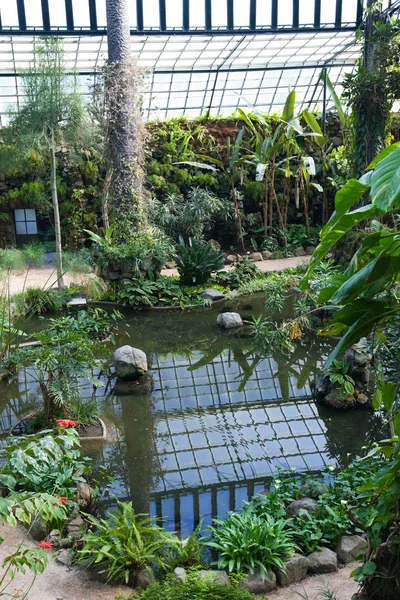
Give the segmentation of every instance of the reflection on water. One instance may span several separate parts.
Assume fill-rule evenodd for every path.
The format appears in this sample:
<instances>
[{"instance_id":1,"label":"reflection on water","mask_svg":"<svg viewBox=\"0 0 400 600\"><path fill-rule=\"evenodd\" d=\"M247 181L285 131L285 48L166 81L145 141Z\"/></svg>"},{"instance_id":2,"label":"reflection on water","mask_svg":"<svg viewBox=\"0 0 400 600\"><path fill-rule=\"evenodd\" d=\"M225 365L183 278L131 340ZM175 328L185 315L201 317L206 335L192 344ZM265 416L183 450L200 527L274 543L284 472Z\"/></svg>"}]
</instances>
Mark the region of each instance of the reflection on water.
<instances>
[{"instance_id":1,"label":"reflection on water","mask_svg":"<svg viewBox=\"0 0 400 600\"><path fill-rule=\"evenodd\" d=\"M141 348L148 353L153 385L145 395L119 395L101 387L97 391L103 417L108 427L107 444L86 444L87 452L115 478L108 489L121 498L131 499L137 512L149 512L165 519L167 527L189 533L200 520L208 524L213 516L222 516L265 487L277 467L321 471L329 464L342 465L365 444L381 435L380 418L368 411L341 413L317 406L312 399L312 384L323 360L330 348L328 342L314 339L300 344L290 359L282 356L260 357L254 353L249 340L223 335L215 325L217 310L185 314L153 313L128 318L129 329L119 336L118 344L128 343ZM4 394L0 417L3 431L35 402L35 386L26 368L12 385L0 389ZM254 302L252 312L260 315L261 307ZM92 389L84 386L83 394L91 395Z\"/></svg>"}]
</instances>

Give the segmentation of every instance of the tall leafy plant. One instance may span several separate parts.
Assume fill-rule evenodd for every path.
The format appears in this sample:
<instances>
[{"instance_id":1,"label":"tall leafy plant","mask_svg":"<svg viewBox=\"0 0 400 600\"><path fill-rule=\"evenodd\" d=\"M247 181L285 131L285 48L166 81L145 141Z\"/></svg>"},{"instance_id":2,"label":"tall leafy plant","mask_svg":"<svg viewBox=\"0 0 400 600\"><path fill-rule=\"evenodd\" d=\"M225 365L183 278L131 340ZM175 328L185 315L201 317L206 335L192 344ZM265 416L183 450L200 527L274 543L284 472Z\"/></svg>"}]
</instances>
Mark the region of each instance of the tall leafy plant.
<instances>
[{"instance_id":1,"label":"tall leafy plant","mask_svg":"<svg viewBox=\"0 0 400 600\"><path fill-rule=\"evenodd\" d=\"M83 105L74 80L67 72L64 63L64 53L62 41L56 38L47 38L35 44L33 59L30 69L22 76L22 83L24 90L24 102L19 112L11 117L11 132L17 144L27 150L38 148L48 153L50 160L50 180L56 242L57 274L58 284L60 288L64 287L63 280L61 231L57 185L57 165L56 150L60 143L75 142L82 138L82 132L87 130L83 125Z\"/></svg>"}]
</instances>

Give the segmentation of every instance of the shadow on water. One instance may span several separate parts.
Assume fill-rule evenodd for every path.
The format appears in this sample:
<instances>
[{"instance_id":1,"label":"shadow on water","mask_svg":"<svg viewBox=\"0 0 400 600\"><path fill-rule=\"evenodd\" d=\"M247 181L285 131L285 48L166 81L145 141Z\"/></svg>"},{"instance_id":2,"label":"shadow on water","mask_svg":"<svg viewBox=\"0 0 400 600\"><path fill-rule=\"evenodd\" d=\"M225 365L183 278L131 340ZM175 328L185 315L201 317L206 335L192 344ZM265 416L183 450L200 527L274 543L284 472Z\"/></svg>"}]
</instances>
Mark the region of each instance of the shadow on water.
<instances>
[{"instance_id":1,"label":"shadow on water","mask_svg":"<svg viewBox=\"0 0 400 600\"><path fill-rule=\"evenodd\" d=\"M117 339L117 345L130 344L147 352L151 373L151 384L139 394L128 387L111 393L103 388L97 390L102 416L108 426L107 444L85 443L86 451L94 460L98 474L113 495L131 500L136 511L148 512L163 519L166 527L188 534L201 519L206 526L214 516L224 516L228 510L238 509L244 501L267 486L277 467L320 472L329 464L343 466L367 444L383 436L380 416L366 410L342 413L315 405L312 393L315 378L331 348L330 342L319 337L301 341L290 358L276 354L266 358L256 354L247 336L224 335L215 324L218 309L204 311L135 313L127 314ZM35 404L36 389L27 369L22 370L17 380L7 386L0 382L0 418L3 432ZM250 309L239 304L238 308L242 315L263 314L263 299L252 297ZM90 395L91 388L83 386L83 395ZM106 475L114 479L107 484Z\"/></svg>"}]
</instances>

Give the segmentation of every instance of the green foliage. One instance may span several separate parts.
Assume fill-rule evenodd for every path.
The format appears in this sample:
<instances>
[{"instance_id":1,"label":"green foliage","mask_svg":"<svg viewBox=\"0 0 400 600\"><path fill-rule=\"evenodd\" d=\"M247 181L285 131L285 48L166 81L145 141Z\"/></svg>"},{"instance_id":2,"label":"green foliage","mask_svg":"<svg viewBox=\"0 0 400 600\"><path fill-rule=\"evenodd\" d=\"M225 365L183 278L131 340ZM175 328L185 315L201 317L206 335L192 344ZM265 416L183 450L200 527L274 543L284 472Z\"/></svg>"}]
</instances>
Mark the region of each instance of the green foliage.
<instances>
[{"instance_id":1,"label":"green foliage","mask_svg":"<svg viewBox=\"0 0 400 600\"><path fill-rule=\"evenodd\" d=\"M68 294L63 291L55 289L29 288L24 292L16 295L12 298L15 301L17 312L22 315L33 314L40 314L48 312L55 312L60 310L66 303L68 299Z\"/></svg>"},{"instance_id":2,"label":"green foliage","mask_svg":"<svg viewBox=\"0 0 400 600\"><path fill-rule=\"evenodd\" d=\"M211 578L199 578L195 571L188 573L187 580L183 582L173 577L169 577L161 583L155 583L145 590L136 595L139 600L240 600L253 600L255 597L247 591L235 586L227 587ZM119 598L115 600L123 600Z\"/></svg>"},{"instance_id":3,"label":"green foliage","mask_svg":"<svg viewBox=\"0 0 400 600\"><path fill-rule=\"evenodd\" d=\"M114 286L114 290L110 292L109 297L113 300L138 309L157 306L179 306L183 308L187 306L204 303L200 295L204 290L204 286L198 286L186 287L182 286L178 277L172 277L160 276L156 278L150 274L148 278L138 277L129 280L125 280L122 285Z\"/></svg>"},{"instance_id":4,"label":"green foliage","mask_svg":"<svg viewBox=\"0 0 400 600\"><path fill-rule=\"evenodd\" d=\"M210 279L212 273L218 271L222 270L224 263L223 254L214 250L210 244L198 241L190 237L186 246L181 238L181 243L176 247L176 262L178 271L183 285L197 285L205 283Z\"/></svg>"},{"instance_id":5,"label":"green foliage","mask_svg":"<svg viewBox=\"0 0 400 600\"><path fill-rule=\"evenodd\" d=\"M89 273L93 272L93 259L92 255L88 249L84 248L74 252L70 251L63 251L63 268L66 273L76 274L85 273Z\"/></svg>"},{"instance_id":6,"label":"green foliage","mask_svg":"<svg viewBox=\"0 0 400 600\"><path fill-rule=\"evenodd\" d=\"M310 236L307 232L305 225L299 224L289 224L287 229L288 249L295 249L300 247L311 246L316 245L319 240L319 233L320 229L319 227L311 228L310 231Z\"/></svg>"},{"instance_id":7,"label":"green foliage","mask_svg":"<svg viewBox=\"0 0 400 600\"><path fill-rule=\"evenodd\" d=\"M331 383L339 386L341 391L342 396L344 399L348 395L354 394L354 389L355 383L352 377L347 373L350 367L350 363L344 359L335 359L328 367L328 373L329 379Z\"/></svg>"},{"instance_id":8,"label":"green foliage","mask_svg":"<svg viewBox=\"0 0 400 600\"><path fill-rule=\"evenodd\" d=\"M26 260L21 250L12 248L10 249L0 249L0 268L7 270L21 270L25 268L26 264Z\"/></svg>"},{"instance_id":9,"label":"green foliage","mask_svg":"<svg viewBox=\"0 0 400 600\"><path fill-rule=\"evenodd\" d=\"M256 568L260 569L261 575L264 579L267 574L271 574L273 567L284 571L284 560L290 556L296 548L291 532L286 529L287 522L281 518L277 519L265 513L262 518L252 511L244 511L240 513L230 513L228 518L222 520L214 520L214 525L208 528L212 536L211 540L203 538L204 544L218 552L219 558L216 564L221 569L227 569L230 573L248 571L253 574Z\"/></svg>"},{"instance_id":10,"label":"green foliage","mask_svg":"<svg viewBox=\"0 0 400 600\"><path fill-rule=\"evenodd\" d=\"M246 259L244 260L235 262L233 266L229 271L221 272L218 275L218 282L231 288L232 289L236 289L248 282L256 278L261 276L261 272L257 265Z\"/></svg>"},{"instance_id":11,"label":"green foliage","mask_svg":"<svg viewBox=\"0 0 400 600\"><path fill-rule=\"evenodd\" d=\"M114 342L114 332L118 325L118 321L122 319L123 315L117 310L110 312L100 308L84 310L77 311L76 315L71 315L48 320L48 325L51 335L62 336L66 330L69 337L73 338L74 334L78 337L87 337L94 341L101 341L110 337Z\"/></svg>"},{"instance_id":12,"label":"green foliage","mask_svg":"<svg viewBox=\"0 0 400 600\"><path fill-rule=\"evenodd\" d=\"M182 548L182 543L178 537L155 524L147 517L143 515L137 515L134 511L131 503L117 502L117 506L109 511L107 519L97 519L91 515L86 516L92 528L83 536L84 546L79 552L79 561L89 567L98 569L100 573L107 573L107 581L132 583L139 571L147 566L156 568L163 572L167 572L172 569Z\"/></svg>"},{"instance_id":13,"label":"green foliage","mask_svg":"<svg viewBox=\"0 0 400 600\"><path fill-rule=\"evenodd\" d=\"M86 426L98 423L99 409L96 398L83 399L78 397L72 400L68 408L68 413L65 417L77 422L82 426Z\"/></svg>"},{"instance_id":14,"label":"green foliage","mask_svg":"<svg viewBox=\"0 0 400 600\"><path fill-rule=\"evenodd\" d=\"M8 439L8 443L1 451L1 455L5 462L0 477L2 484L13 491L53 494L54 503L54 495L67 497L71 501L76 494L76 487L79 482L84 481L83 477L78 473L88 473L89 469L87 465L88 459L83 459L81 455L80 446L76 429L67 429L62 434L54 435L50 431Z\"/></svg>"},{"instance_id":15,"label":"green foliage","mask_svg":"<svg viewBox=\"0 0 400 600\"><path fill-rule=\"evenodd\" d=\"M215 219L221 208L221 202L206 190L197 187L189 190L185 199L178 195L170 195L162 202L154 198L148 202L149 217L154 225L158 227L171 237L178 240L179 236L201 238L205 231L209 231Z\"/></svg>"}]
</instances>

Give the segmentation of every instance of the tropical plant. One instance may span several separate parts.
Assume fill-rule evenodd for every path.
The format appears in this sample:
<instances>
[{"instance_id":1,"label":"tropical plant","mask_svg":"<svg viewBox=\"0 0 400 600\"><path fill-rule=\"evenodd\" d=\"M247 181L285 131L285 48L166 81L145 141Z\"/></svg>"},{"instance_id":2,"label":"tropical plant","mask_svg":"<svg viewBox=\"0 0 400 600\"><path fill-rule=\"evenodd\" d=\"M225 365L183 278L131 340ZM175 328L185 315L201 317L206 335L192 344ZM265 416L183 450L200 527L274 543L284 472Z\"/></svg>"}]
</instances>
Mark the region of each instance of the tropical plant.
<instances>
[{"instance_id":1,"label":"tropical plant","mask_svg":"<svg viewBox=\"0 0 400 600\"><path fill-rule=\"evenodd\" d=\"M189 241L186 246L182 237L180 243L176 248L176 265L183 285L196 285L206 283L210 278L212 273L222 270L224 263L223 254L214 250L209 243L201 242L189 237Z\"/></svg>"},{"instance_id":2,"label":"tropical plant","mask_svg":"<svg viewBox=\"0 0 400 600\"><path fill-rule=\"evenodd\" d=\"M232 269L228 271L218 273L218 282L231 288L236 289L247 282L251 281L251 280L262 276L262 272L260 270L255 264L245 258L244 260L235 262Z\"/></svg>"},{"instance_id":3,"label":"tropical plant","mask_svg":"<svg viewBox=\"0 0 400 600\"><path fill-rule=\"evenodd\" d=\"M83 103L75 85L71 87L71 77L67 74L64 64L64 54L62 42L56 38L46 38L35 44L33 61L29 69L22 77L25 99L24 104L16 114L11 115L11 121L10 128L18 145L28 150L39 149L47 151L50 157L50 179L56 241L57 282L60 288L64 287L63 280L61 231L57 185L57 169L56 148L62 142L72 141L76 143L82 137L82 133L86 128L82 126L83 116Z\"/></svg>"},{"instance_id":4,"label":"tropical plant","mask_svg":"<svg viewBox=\"0 0 400 600\"><path fill-rule=\"evenodd\" d=\"M240 513L229 513L229 517L223 520L214 520L213 525L208 528L211 534L211 538L203 538L204 545L217 551L219 557L217 562L218 568L238 573L246 571L254 573L255 569L259 569L262 579L271 574L273 567L284 571L284 560L290 556L296 548L291 534L286 528L287 522L283 519L276 519L268 514L261 517L251 511L245 511Z\"/></svg>"},{"instance_id":5,"label":"tropical plant","mask_svg":"<svg viewBox=\"0 0 400 600\"><path fill-rule=\"evenodd\" d=\"M348 373L350 367L350 363L344 359L334 359L328 368L328 374L330 382L335 385L337 384L340 387L341 393L344 398L348 395L354 395L354 389L355 384L354 380Z\"/></svg>"},{"instance_id":6,"label":"tropical plant","mask_svg":"<svg viewBox=\"0 0 400 600\"><path fill-rule=\"evenodd\" d=\"M28 288L26 291L16 295L13 298L18 313L22 315L33 314L40 314L48 312L55 312L60 310L66 303L68 299L68 295L63 290L36 288Z\"/></svg>"},{"instance_id":7,"label":"tropical plant","mask_svg":"<svg viewBox=\"0 0 400 600\"><path fill-rule=\"evenodd\" d=\"M177 536L156 525L151 519L144 515L136 514L132 507L132 503L125 503L117 501L117 506L110 510L106 519L97 519L91 515L86 515L91 528L83 537L84 547L78 552L78 560L84 563L86 567L98 569L100 573L106 573L107 581L133 583L139 572L147 567L153 567L158 569L162 572L168 572L172 567L182 547L182 543Z\"/></svg>"}]
</instances>

